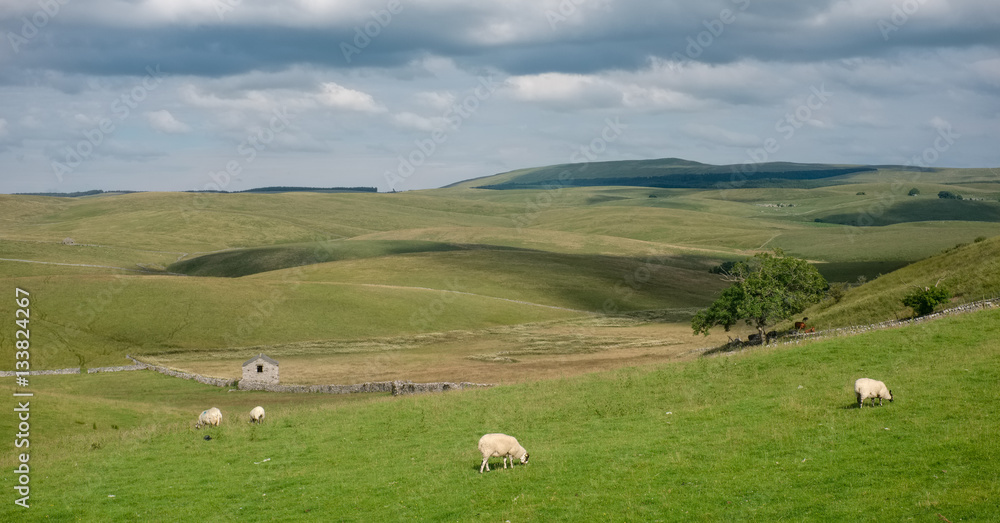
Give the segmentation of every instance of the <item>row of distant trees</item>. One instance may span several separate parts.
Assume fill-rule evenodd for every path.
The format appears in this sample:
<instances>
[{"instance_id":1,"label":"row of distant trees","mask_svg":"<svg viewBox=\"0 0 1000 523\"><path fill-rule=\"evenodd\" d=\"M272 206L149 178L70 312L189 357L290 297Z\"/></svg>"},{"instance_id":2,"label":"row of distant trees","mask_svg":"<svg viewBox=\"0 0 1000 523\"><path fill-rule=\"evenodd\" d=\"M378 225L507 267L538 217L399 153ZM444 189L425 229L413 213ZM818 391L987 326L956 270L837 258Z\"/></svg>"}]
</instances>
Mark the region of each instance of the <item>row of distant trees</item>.
<instances>
[{"instance_id":1,"label":"row of distant trees","mask_svg":"<svg viewBox=\"0 0 1000 523\"><path fill-rule=\"evenodd\" d=\"M938 193L938 198L943 199L953 199L962 200L963 196L960 194L949 192L951 191L943 190ZM908 193L909 196L915 196L921 193L918 188L912 188Z\"/></svg>"}]
</instances>

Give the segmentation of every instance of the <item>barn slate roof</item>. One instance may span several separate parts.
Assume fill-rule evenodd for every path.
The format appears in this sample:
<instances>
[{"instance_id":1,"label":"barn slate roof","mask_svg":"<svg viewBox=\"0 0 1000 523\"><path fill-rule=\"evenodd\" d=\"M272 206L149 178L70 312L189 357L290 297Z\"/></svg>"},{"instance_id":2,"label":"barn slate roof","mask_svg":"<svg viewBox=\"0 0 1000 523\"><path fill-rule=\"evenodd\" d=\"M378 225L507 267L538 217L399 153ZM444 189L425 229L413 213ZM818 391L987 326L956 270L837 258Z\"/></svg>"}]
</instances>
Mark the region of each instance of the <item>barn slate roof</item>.
<instances>
[{"instance_id":1,"label":"barn slate roof","mask_svg":"<svg viewBox=\"0 0 1000 523\"><path fill-rule=\"evenodd\" d=\"M242 366L246 366L259 359L263 359L266 362L274 365L279 367L279 363L273 359L262 353L250 359L243 363Z\"/></svg>"}]
</instances>

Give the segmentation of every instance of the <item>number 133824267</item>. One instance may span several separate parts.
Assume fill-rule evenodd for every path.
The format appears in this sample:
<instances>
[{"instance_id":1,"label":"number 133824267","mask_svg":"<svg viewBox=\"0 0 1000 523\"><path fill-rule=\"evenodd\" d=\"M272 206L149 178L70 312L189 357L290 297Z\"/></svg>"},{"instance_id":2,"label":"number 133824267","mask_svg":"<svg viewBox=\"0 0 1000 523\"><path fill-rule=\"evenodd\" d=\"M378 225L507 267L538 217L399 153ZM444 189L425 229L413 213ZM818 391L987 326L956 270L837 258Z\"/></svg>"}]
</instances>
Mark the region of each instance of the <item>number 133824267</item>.
<instances>
[{"instance_id":1,"label":"number 133824267","mask_svg":"<svg viewBox=\"0 0 1000 523\"><path fill-rule=\"evenodd\" d=\"M29 292L18 287L15 291L15 299L17 307L15 310L15 323L17 327L14 334L15 346L15 366L17 377L25 376L30 368L30 364L29 360L30 354L30 331L29 327L30 317L30 305Z\"/></svg>"}]
</instances>

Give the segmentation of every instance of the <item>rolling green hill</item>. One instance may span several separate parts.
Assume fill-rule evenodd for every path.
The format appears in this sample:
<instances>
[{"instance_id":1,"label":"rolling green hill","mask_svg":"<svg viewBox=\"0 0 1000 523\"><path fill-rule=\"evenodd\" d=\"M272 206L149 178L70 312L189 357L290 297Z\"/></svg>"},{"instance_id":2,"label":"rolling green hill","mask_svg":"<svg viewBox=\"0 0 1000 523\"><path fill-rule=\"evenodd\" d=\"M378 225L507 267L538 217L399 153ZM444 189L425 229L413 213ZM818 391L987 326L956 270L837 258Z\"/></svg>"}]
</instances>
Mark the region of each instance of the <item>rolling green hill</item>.
<instances>
[{"instance_id":1,"label":"rolling green hill","mask_svg":"<svg viewBox=\"0 0 1000 523\"><path fill-rule=\"evenodd\" d=\"M874 166L838 166L822 164L805 164L782 162L774 162L746 165L711 165L674 158L652 160L634 160L554 165L501 175L499 179L484 178L475 180L473 187L502 190L543 188L554 186L634 186L668 188L710 188L723 187L742 188L768 186L795 186L800 185L813 187L834 183L830 179L861 172L876 171ZM809 182L817 180L827 180L818 184Z\"/></svg>"},{"instance_id":2,"label":"rolling green hill","mask_svg":"<svg viewBox=\"0 0 1000 523\"><path fill-rule=\"evenodd\" d=\"M725 188L569 187L492 191L471 188L483 183L505 183L523 176L534 184L562 171L557 166L511 172L442 189L391 194L361 193L200 194L172 193L103 194L81 198L0 195L0 271L9 283L38 294L38 366L53 367L122 363L125 352L204 351L385 336L416 336L431 332L484 329L604 313L642 313L677 320L709 302L724 284L706 271L713 265L774 248L813 261L830 280L854 282L860 276L872 278L974 238L1000 236L995 210L996 184L988 183L988 170L909 171L894 166L836 176L837 184L818 188ZM723 167L678 160L577 165L593 180L640 169L680 176L718 174ZM775 164L767 167L774 172L817 172L846 166ZM442 296L455 297L454 305L427 321L426 310L439 310ZM966 195L965 201L939 200L933 196L942 189ZM11 304L0 301L0 314L12 314ZM909 187L919 188L920 197L906 197ZM13 360L6 354L0 368L10 368ZM865 227L851 225L872 217Z\"/></svg>"},{"instance_id":3,"label":"rolling green hill","mask_svg":"<svg viewBox=\"0 0 1000 523\"><path fill-rule=\"evenodd\" d=\"M204 276L237 277L292 267L343 260L378 257L421 252L437 252L457 250L470 247L454 244L413 240L355 240L306 243L232 250L204 255L177 262L168 266L166 270L192 276Z\"/></svg>"}]
</instances>

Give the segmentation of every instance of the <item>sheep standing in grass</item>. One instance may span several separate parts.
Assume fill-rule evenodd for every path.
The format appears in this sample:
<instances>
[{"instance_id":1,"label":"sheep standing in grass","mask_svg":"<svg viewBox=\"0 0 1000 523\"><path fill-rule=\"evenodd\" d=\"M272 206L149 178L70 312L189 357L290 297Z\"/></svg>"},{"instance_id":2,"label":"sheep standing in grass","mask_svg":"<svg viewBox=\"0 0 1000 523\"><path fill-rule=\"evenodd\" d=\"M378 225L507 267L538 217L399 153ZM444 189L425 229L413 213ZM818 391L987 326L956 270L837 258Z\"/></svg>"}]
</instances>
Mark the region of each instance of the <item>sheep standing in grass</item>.
<instances>
[{"instance_id":1,"label":"sheep standing in grass","mask_svg":"<svg viewBox=\"0 0 1000 523\"><path fill-rule=\"evenodd\" d=\"M855 389L856 397L859 407L862 408L865 399L871 398L873 408L875 403L875 399L879 398L879 406L882 406L882 399L887 399L891 402L894 400L891 392L882 381L875 380L867 378L861 378L855 381Z\"/></svg>"},{"instance_id":2,"label":"sheep standing in grass","mask_svg":"<svg viewBox=\"0 0 1000 523\"><path fill-rule=\"evenodd\" d=\"M503 457L504 468L507 469L507 459L510 458L511 467L513 467L515 458L519 459L522 464L527 464L529 456L527 452L518 442L514 437L505 434L493 433L484 435L479 441L478 447L483 457L483 459L480 469L480 474L484 470L489 471L488 461L490 457Z\"/></svg>"},{"instance_id":3,"label":"sheep standing in grass","mask_svg":"<svg viewBox=\"0 0 1000 523\"><path fill-rule=\"evenodd\" d=\"M215 426L220 426L222 419L222 412L217 408L213 407L201 413L195 426L196 430L206 425Z\"/></svg>"},{"instance_id":4,"label":"sheep standing in grass","mask_svg":"<svg viewBox=\"0 0 1000 523\"><path fill-rule=\"evenodd\" d=\"M265 416L265 412L262 406L257 406L250 411L250 422L258 424L262 422Z\"/></svg>"}]
</instances>

